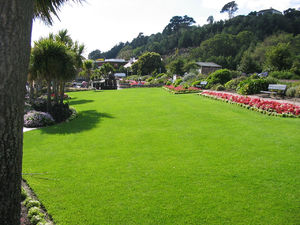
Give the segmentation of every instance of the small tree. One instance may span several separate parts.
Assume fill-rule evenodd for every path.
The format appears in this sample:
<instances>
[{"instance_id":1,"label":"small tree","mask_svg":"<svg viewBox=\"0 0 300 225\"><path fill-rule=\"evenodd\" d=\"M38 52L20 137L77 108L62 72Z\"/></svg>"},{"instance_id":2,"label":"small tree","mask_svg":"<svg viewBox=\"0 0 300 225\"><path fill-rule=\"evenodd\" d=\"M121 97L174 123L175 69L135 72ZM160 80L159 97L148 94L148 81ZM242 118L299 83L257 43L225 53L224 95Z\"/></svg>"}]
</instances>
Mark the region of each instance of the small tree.
<instances>
[{"instance_id":1,"label":"small tree","mask_svg":"<svg viewBox=\"0 0 300 225\"><path fill-rule=\"evenodd\" d=\"M35 42L35 45L32 51L32 69L35 73L39 73L46 80L47 84L47 110L50 111L51 105L51 83L53 80L60 81L64 81L73 77L76 73L75 66L74 53L69 50L62 42L55 41L52 39L46 38L48 39L41 39L37 42ZM63 88L61 86L61 91Z\"/></svg>"},{"instance_id":2,"label":"small tree","mask_svg":"<svg viewBox=\"0 0 300 225\"><path fill-rule=\"evenodd\" d=\"M163 66L160 54L153 52L147 52L142 55L137 62L134 63L132 67L134 69L132 70L137 70L137 73L140 75L148 75L150 74L163 72L164 68L164 66Z\"/></svg>"},{"instance_id":3,"label":"small tree","mask_svg":"<svg viewBox=\"0 0 300 225\"><path fill-rule=\"evenodd\" d=\"M86 60L84 61L83 62L83 69L82 74L90 80L91 75L93 67L93 61L91 60Z\"/></svg>"},{"instance_id":4,"label":"small tree","mask_svg":"<svg viewBox=\"0 0 300 225\"><path fill-rule=\"evenodd\" d=\"M233 14L238 10L238 5L234 2L236 1L232 1L230 2L229 2L223 6L222 10L219 12L222 13L227 12L229 16L229 19L233 18Z\"/></svg>"},{"instance_id":5,"label":"small tree","mask_svg":"<svg viewBox=\"0 0 300 225\"><path fill-rule=\"evenodd\" d=\"M171 62L169 66L170 72L173 74L179 75L183 75L184 73L184 62L183 60L179 58L180 59L177 59Z\"/></svg>"}]
</instances>

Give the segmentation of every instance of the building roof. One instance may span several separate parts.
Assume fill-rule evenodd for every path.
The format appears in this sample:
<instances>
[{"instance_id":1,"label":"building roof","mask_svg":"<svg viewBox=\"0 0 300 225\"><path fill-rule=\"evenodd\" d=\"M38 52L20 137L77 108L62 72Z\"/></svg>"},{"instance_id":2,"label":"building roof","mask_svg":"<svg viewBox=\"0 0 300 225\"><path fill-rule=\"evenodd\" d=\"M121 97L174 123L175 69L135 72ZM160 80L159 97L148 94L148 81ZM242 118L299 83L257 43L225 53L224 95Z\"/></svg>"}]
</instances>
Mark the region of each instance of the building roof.
<instances>
[{"instance_id":1,"label":"building roof","mask_svg":"<svg viewBox=\"0 0 300 225\"><path fill-rule=\"evenodd\" d=\"M196 64L202 67L212 67L221 68L223 67L215 63L211 62L196 62Z\"/></svg>"},{"instance_id":2,"label":"building roof","mask_svg":"<svg viewBox=\"0 0 300 225\"><path fill-rule=\"evenodd\" d=\"M276 14L283 14L281 12L275 9L271 8L269 9L260 10L258 13L259 14L269 13Z\"/></svg>"},{"instance_id":3,"label":"building roof","mask_svg":"<svg viewBox=\"0 0 300 225\"><path fill-rule=\"evenodd\" d=\"M118 63L126 63L125 59L105 59L104 63L105 62L109 62Z\"/></svg>"},{"instance_id":4,"label":"building roof","mask_svg":"<svg viewBox=\"0 0 300 225\"><path fill-rule=\"evenodd\" d=\"M126 77L126 74L124 73L115 73L114 75L118 77Z\"/></svg>"}]
</instances>

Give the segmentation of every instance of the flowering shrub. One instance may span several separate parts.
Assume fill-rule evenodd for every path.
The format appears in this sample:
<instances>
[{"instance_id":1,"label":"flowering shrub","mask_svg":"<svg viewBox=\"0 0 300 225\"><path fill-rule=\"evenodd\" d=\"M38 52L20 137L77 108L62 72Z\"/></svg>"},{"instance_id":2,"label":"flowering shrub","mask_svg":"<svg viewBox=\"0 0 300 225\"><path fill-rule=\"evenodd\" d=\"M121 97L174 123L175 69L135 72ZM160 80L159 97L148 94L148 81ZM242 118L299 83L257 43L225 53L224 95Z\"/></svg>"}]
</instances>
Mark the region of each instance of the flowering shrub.
<instances>
[{"instance_id":1,"label":"flowering shrub","mask_svg":"<svg viewBox=\"0 0 300 225\"><path fill-rule=\"evenodd\" d=\"M235 95L227 93L209 91L205 91L201 93L201 95L214 98L223 100L227 102L234 103L236 103L249 109L255 110L270 115L277 115L285 117L300 117L300 107L296 105L287 103L282 103L275 101L269 101L258 98L251 97L238 95Z\"/></svg>"},{"instance_id":2,"label":"flowering shrub","mask_svg":"<svg viewBox=\"0 0 300 225\"><path fill-rule=\"evenodd\" d=\"M197 93L201 91L201 89L196 87L190 87L178 86L176 87L172 85L165 85L164 88L169 91L175 94L192 93Z\"/></svg>"},{"instance_id":3,"label":"flowering shrub","mask_svg":"<svg viewBox=\"0 0 300 225\"><path fill-rule=\"evenodd\" d=\"M64 99L70 99L70 97L66 94L64 94ZM52 92L51 97L54 98L55 96L54 92L53 94ZM59 95L58 97L60 97Z\"/></svg>"},{"instance_id":4,"label":"flowering shrub","mask_svg":"<svg viewBox=\"0 0 300 225\"><path fill-rule=\"evenodd\" d=\"M34 127L41 127L50 125L54 124L54 120L52 116L48 113L36 111L31 111L24 115L24 126L27 127L31 128Z\"/></svg>"}]
</instances>

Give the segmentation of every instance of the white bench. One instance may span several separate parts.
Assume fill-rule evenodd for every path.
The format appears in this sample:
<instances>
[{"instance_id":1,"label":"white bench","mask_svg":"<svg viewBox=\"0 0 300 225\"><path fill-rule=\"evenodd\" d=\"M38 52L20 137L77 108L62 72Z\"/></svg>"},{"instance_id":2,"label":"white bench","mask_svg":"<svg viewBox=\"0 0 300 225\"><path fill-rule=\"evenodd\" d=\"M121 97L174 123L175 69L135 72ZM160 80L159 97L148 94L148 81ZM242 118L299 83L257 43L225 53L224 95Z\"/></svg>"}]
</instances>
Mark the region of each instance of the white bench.
<instances>
[{"instance_id":1,"label":"white bench","mask_svg":"<svg viewBox=\"0 0 300 225\"><path fill-rule=\"evenodd\" d=\"M261 91L261 93L272 94L277 94L284 95L287 86L286 85L276 84L269 84L268 89L268 91Z\"/></svg>"},{"instance_id":2,"label":"white bench","mask_svg":"<svg viewBox=\"0 0 300 225\"><path fill-rule=\"evenodd\" d=\"M199 88L203 88L207 85L207 81L201 81L199 85L197 85L195 86Z\"/></svg>"}]
</instances>

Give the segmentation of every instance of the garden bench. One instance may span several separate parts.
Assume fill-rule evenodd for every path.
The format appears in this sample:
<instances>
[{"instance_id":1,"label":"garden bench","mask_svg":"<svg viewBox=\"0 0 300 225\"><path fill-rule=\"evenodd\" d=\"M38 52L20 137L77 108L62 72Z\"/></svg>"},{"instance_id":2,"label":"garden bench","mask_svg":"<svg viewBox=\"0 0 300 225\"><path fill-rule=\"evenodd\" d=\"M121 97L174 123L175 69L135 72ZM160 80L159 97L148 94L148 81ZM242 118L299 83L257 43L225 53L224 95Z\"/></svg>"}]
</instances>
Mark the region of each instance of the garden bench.
<instances>
[{"instance_id":1,"label":"garden bench","mask_svg":"<svg viewBox=\"0 0 300 225\"><path fill-rule=\"evenodd\" d=\"M286 90L286 85L276 84L269 84L268 89L268 91L261 91L261 93L272 94L277 94L284 95L284 94Z\"/></svg>"},{"instance_id":2,"label":"garden bench","mask_svg":"<svg viewBox=\"0 0 300 225\"><path fill-rule=\"evenodd\" d=\"M197 88L203 88L207 85L207 81L201 81L199 85L196 85Z\"/></svg>"}]
</instances>

